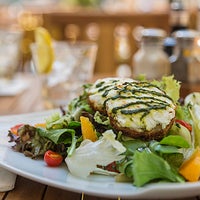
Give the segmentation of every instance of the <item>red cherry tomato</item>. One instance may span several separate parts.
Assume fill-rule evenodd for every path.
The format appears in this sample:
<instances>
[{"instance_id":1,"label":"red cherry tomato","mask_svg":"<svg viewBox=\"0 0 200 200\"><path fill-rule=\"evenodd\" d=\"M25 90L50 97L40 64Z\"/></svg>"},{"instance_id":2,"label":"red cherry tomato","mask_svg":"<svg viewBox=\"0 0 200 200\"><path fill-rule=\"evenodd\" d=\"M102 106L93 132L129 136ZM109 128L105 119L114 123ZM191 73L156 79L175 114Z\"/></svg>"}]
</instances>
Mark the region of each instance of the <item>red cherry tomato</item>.
<instances>
[{"instance_id":1,"label":"red cherry tomato","mask_svg":"<svg viewBox=\"0 0 200 200\"><path fill-rule=\"evenodd\" d=\"M191 132L192 130L192 125L188 123L183 120L176 119L175 122L180 124L185 127Z\"/></svg>"},{"instance_id":2,"label":"red cherry tomato","mask_svg":"<svg viewBox=\"0 0 200 200\"><path fill-rule=\"evenodd\" d=\"M50 150L49 150L45 152L44 156L44 160L47 164L49 166L58 166L62 163L63 159L62 155L61 155L58 153L54 152Z\"/></svg>"},{"instance_id":3,"label":"red cherry tomato","mask_svg":"<svg viewBox=\"0 0 200 200\"><path fill-rule=\"evenodd\" d=\"M24 125L25 124L18 124L10 128L11 133L12 133L18 136L18 129Z\"/></svg>"}]
</instances>

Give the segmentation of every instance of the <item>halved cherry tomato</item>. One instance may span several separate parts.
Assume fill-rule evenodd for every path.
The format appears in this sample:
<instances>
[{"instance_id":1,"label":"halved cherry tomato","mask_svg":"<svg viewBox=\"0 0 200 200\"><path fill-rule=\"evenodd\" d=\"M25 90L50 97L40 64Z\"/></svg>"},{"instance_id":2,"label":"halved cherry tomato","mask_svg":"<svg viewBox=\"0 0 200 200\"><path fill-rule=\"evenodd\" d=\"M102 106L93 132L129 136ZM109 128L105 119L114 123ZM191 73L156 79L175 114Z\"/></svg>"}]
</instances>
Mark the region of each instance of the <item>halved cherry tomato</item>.
<instances>
[{"instance_id":1,"label":"halved cherry tomato","mask_svg":"<svg viewBox=\"0 0 200 200\"><path fill-rule=\"evenodd\" d=\"M44 156L44 160L47 164L49 166L58 166L62 163L63 159L62 155L61 155L58 153L54 152L50 150L49 150L45 152Z\"/></svg>"},{"instance_id":2,"label":"halved cherry tomato","mask_svg":"<svg viewBox=\"0 0 200 200\"><path fill-rule=\"evenodd\" d=\"M25 124L18 124L10 128L11 133L12 133L18 136L18 129L24 125Z\"/></svg>"},{"instance_id":3,"label":"halved cherry tomato","mask_svg":"<svg viewBox=\"0 0 200 200\"><path fill-rule=\"evenodd\" d=\"M183 120L176 119L175 122L180 124L187 128L191 133L192 130L192 125L188 123Z\"/></svg>"}]
</instances>

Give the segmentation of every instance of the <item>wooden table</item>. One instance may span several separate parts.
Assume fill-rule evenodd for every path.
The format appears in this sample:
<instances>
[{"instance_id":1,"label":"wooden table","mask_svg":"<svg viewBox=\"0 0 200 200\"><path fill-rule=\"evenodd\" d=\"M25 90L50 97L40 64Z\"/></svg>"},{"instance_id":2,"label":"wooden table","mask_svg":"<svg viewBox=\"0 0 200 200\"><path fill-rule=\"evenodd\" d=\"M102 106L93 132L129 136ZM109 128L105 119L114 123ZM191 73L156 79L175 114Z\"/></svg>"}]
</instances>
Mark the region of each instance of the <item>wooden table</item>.
<instances>
[{"instance_id":1,"label":"wooden table","mask_svg":"<svg viewBox=\"0 0 200 200\"><path fill-rule=\"evenodd\" d=\"M107 200L109 199L85 195L87 194L76 193L59 189L39 183L25 178L21 176L17 176L16 184L14 189L12 191L0 193L1 200L22 200L20 199L27 200L53 200L57 199L62 200L71 199L76 200ZM33 76L29 76L31 83L29 88L25 91L18 95L11 97L0 97L0 116L5 115L25 113L38 111L45 110L41 100L41 96L39 91L40 85L38 81ZM186 94L186 92L190 92L193 90L200 91L200 85L199 84L192 86L184 85L182 96ZM185 198L185 200L199 200L200 196L198 197Z\"/></svg>"}]
</instances>

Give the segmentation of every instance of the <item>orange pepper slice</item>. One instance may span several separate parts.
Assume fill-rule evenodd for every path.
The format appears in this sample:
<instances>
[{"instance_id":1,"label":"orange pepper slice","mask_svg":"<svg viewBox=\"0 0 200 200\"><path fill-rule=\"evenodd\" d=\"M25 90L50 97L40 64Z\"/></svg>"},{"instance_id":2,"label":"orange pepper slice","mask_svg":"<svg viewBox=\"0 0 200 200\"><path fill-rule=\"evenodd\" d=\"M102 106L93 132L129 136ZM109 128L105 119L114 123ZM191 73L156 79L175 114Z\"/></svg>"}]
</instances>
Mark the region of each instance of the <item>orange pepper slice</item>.
<instances>
[{"instance_id":1,"label":"orange pepper slice","mask_svg":"<svg viewBox=\"0 0 200 200\"><path fill-rule=\"evenodd\" d=\"M46 128L46 123L38 123L33 126L37 127Z\"/></svg>"},{"instance_id":2,"label":"orange pepper slice","mask_svg":"<svg viewBox=\"0 0 200 200\"><path fill-rule=\"evenodd\" d=\"M179 172L184 178L190 182L195 182L199 180L200 174L200 149L198 148L197 148L190 158L182 164L182 165L179 170Z\"/></svg>"},{"instance_id":3,"label":"orange pepper slice","mask_svg":"<svg viewBox=\"0 0 200 200\"><path fill-rule=\"evenodd\" d=\"M90 121L89 118L82 116L80 118L81 126L82 136L83 134L83 139L88 139L94 142L95 141L98 139L97 136L96 132L93 125Z\"/></svg>"}]
</instances>

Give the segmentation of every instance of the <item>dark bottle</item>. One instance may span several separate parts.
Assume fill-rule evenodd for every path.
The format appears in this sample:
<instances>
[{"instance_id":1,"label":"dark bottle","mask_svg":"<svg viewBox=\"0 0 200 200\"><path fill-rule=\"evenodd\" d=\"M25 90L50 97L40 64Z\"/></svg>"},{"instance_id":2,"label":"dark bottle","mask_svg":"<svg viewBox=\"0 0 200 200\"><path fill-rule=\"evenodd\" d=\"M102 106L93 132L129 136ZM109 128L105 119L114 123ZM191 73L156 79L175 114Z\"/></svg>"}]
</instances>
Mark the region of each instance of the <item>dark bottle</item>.
<instances>
[{"instance_id":1,"label":"dark bottle","mask_svg":"<svg viewBox=\"0 0 200 200\"><path fill-rule=\"evenodd\" d=\"M189 13L187 9L186 9L182 0L172 0L170 4L171 9L170 10L170 19L171 33L172 33L178 30L184 30L188 28L189 22Z\"/></svg>"},{"instance_id":2,"label":"dark bottle","mask_svg":"<svg viewBox=\"0 0 200 200\"><path fill-rule=\"evenodd\" d=\"M171 28L170 33L172 33L179 30L184 30L188 29L189 25L189 13L187 9L186 9L182 0L171 0L170 3L170 26ZM169 36L164 42L164 49L168 56L171 56L173 51L174 51L174 46L175 48L176 43L173 37Z\"/></svg>"},{"instance_id":3,"label":"dark bottle","mask_svg":"<svg viewBox=\"0 0 200 200\"><path fill-rule=\"evenodd\" d=\"M198 32L194 30L180 30L173 33L173 36L176 40L176 46L175 46L173 55L170 57L171 67L171 73L174 74L175 79L176 79L182 82L196 82L200 80L199 74L200 68L200 64L199 60L195 54L196 43L196 38L199 37L199 32Z\"/></svg>"}]
</instances>

